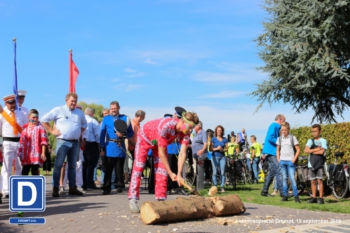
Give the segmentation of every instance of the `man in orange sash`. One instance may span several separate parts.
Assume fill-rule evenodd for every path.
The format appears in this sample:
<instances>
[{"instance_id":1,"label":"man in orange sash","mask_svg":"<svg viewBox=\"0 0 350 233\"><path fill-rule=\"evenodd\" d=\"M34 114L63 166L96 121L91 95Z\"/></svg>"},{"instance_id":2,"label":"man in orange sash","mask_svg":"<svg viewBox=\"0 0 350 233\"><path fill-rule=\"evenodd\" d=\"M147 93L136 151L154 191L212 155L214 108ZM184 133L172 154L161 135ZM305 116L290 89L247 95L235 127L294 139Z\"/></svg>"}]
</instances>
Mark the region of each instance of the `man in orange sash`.
<instances>
[{"instance_id":1,"label":"man in orange sash","mask_svg":"<svg viewBox=\"0 0 350 233\"><path fill-rule=\"evenodd\" d=\"M22 112L16 110L16 95L8 95L3 98L6 107L3 110L0 106L0 133L3 138L3 165L1 171L2 182L0 182L0 188L4 196L9 196L8 181L11 174L13 161L15 161L15 175L21 175L22 167L19 158L17 154L22 127L27 120Z\"/></svg>"}]
</instances>

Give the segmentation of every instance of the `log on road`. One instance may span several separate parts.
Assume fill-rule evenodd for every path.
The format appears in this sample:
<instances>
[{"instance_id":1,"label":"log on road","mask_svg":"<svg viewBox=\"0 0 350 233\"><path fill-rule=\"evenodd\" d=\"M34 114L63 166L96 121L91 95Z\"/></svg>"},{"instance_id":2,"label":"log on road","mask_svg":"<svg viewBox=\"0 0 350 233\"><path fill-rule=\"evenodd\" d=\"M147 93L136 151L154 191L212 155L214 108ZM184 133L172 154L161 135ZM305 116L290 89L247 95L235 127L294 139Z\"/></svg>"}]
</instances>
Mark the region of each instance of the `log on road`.
<instances>
[{"instance_id":1,"label":"log on road","mask_svg":"<svg viewBox=\"0 0 350 233\"><path fill-rule=\"evenodd\" d=\"M208 197L193 196L185 198L186 197L179 197L175 200L163 201L150 201L143 203L140 209L141 218L145 224L154 224L168 222L174 222L207 218L218 216L234 215L244 213L246 209L240 198L236 195L227 195L229 196L217 197Z\"/></svg>"}]
</instances>

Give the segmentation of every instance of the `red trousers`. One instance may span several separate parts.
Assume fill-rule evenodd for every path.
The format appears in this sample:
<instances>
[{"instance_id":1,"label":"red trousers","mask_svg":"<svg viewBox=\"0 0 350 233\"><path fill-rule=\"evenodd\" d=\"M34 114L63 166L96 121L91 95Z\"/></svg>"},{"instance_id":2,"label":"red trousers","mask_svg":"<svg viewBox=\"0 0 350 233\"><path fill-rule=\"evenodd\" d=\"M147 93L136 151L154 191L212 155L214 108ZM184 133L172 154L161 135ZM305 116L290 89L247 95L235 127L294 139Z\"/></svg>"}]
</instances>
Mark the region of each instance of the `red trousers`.
<instances>
[{"instance_id":1,"label":"red trousers","mask_svg":"<svg viewBox=\"0 0 350 233\"><path fill-rule=\"evenodd\" d=\"M131 178L128 195L128 199L134 199L139 200L140 192L141 179L142 173L144 169L148 155L148 151L152 148L154 160L155 187L155 198L158 200L165 200L167 196L166 191L167 193L167 188L168 174L163 164L160 160L157 147L153 148L149 143L145 141L142 137L138 137L137 142L135 148L134 160Z\"/></svg>"}]
</instances>

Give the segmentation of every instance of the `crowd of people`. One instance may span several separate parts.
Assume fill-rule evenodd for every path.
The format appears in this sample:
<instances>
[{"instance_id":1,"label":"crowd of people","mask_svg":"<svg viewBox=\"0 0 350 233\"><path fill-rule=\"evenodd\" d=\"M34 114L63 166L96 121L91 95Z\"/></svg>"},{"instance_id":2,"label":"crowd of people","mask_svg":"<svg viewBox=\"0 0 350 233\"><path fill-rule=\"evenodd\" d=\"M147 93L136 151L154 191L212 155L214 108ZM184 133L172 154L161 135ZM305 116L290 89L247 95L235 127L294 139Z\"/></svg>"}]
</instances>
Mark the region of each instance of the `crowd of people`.
<instances>
[{"instance_id":1,"label":"crowd of people","mask_svg":"<svg viewBox=\"0 0 350 233\"><path fill-rule=\"evenodd\" d=\"M193 168L204 167L204 184L218 185L217 174L220 170L221 192L225 192L225 182L226 157L233 155L248 149L250 156L246 157L249 171L252 175L254 182L258 183L259 165L262 159L269 161L269 172L260 195L269 196L268 190L274 177L276 181L275 191L280 193L283 201L288 201L287 180L291 180L295 201L300 203L294 177L296 161L300 153L299 143L295 136L290 134L290 127L283 115L277 115L274 122L270 125L265 140L264 147L256 141L255 135L250 136L250 146L244 128L236 135L233 131L226 139L224 126L219 125L213 130L203 130L203 124L196 113L187 111L177 106L174 114L166 114L160 118L148 121L141 128L140 123L145 119L146 113L142 110L138 110L133 119L121 113L119 102L113 100L108 109L104 109L102 123L94 119L94 110L88 107L83 110L77 105L78 97L77 93L67 93L64 105L54 108L39 119L39 112L35 109L29 110L23 106L26 91L19 91L17 95L4 96L5 107L0 106L0 133L3 138L3 155L0 187L2 195L9 196L8 181L13 166L15 175L39 175L39 168L44 166L47 174L51 169L50 153L51 149L48 141L47 132L56 137L56 155L53 171L53 182L52 197L59 197L68 182L68 194L80 196L89 189L102 189L102 195L109 195L114 188L119 194L125 190L125 185L129 182L128 196L130 211L134 213L140 212L136 202L140 197L140 185L148 157L152 155L152 168L151 174L154 178L154 193L157 200L162 201L167 198L167 194L176 193L187 194L182 187L185 182L183 172L186 159L190 148ZM309 202L323 204L322 190L323 166L322 168L323 156L327 147L326 140L320 137L321 125L312 125L313 138L308 141L304 152L310 154L309 164L314 197ZM99 161L102 161L102 176L99 182L96 174ZM316 181L320 189L320 198L316 200ZM125 124L125 129L119 128Z\"/></svg>"}]
</instances>

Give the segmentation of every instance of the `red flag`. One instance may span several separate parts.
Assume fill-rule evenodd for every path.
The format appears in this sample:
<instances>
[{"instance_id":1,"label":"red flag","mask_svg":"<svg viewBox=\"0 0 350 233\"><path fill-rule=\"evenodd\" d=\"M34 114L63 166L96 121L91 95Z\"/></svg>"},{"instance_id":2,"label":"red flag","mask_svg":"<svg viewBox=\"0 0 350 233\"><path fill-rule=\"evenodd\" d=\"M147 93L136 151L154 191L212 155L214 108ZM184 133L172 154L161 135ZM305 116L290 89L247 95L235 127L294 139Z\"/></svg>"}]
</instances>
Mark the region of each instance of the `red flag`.
<instances>
[{"instance_id":1,"label":"red flag","mask_svg":"<svg viewBox=\"0 0 350 233\"><path fill-rule=\"evenodd\" d=\"M74 62L72 58L72 51L70 51L70 55L69 68L69 92L77 93L75 87L76 81L78 77L79 71Z\"/></svg>"}]
</instances>

